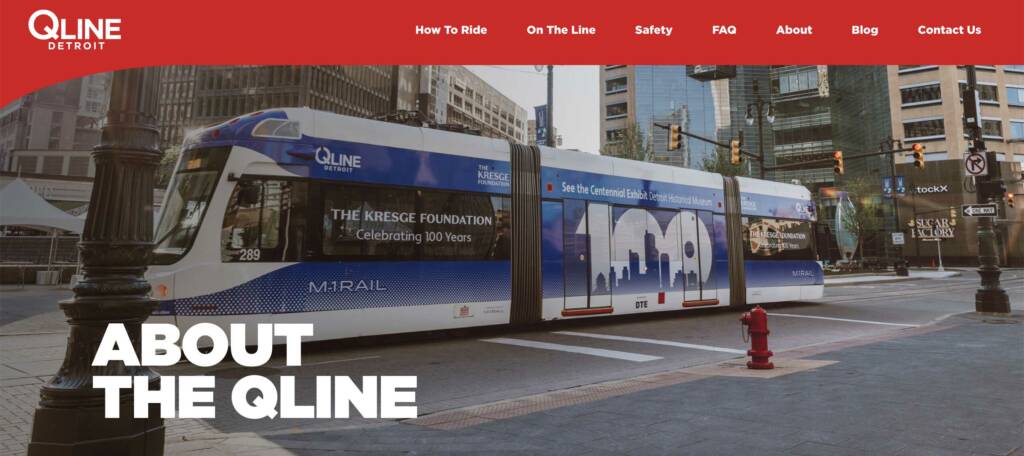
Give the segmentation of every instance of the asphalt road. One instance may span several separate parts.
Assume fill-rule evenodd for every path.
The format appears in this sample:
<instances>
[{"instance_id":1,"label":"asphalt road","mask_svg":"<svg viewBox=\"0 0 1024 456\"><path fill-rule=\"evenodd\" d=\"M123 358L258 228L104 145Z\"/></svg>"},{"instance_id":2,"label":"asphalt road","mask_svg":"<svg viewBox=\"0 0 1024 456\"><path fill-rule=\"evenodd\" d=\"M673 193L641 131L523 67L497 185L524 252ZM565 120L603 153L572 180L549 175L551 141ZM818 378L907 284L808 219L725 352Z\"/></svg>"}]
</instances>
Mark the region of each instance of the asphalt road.
<instances>
[{"instance_id":1,"label":"asphalt road","mask_svg":"<svg viewBox=\"0 0 1024 456\"><path fill-rule=\"evenodd\" d=\"M290 429L315 430L324 426L365 427L379 426L381 421L351 420L247 420L231 414L230 383L247 374L293 375L298 378L297 404L313 402L313 376L415 375L419 378L416 401L420 415L541 393L744 357L746 345L741 339L740 312L727 309L704 309L619 318L578 320L545 324L526 330L477 330L427 336L304 344L302 367L286 367L282 356L275 356L267 368L242 369L229 363L206 369L183 364L159 370L164 375L216 374L218 417L203 424L219 432L273 433ZM973 311L978 276L967 269L959 277L826 287L824 298L813 302L786 303L769 305L770 348L782 356L788 350L839 341L862 339L932 323L955 314ZM62 360L67 328L56 302L70 296L70 291L30 287L19 291L0 290L0 378L7 389L5 401L23 411L10 412L26 427L37 399L38 384L54 373ZM1003 273L1003 285L1009 293L1014 310L1024 310L1024 270L1010 270Z\"/></svg>"},{"instance_id":2,"label":"asphalt road","mask_svg":"<svg viewBox=\"0 0 1024 456\"><path fill-rule=\"evenodd\" d=\"M249 371L224 365L209 370L183 365L160 370L166 374L187 375L202 372L213 373L223 382L251 373L299 376L298 402L312 401L312 377L323 375L414 375L418 377L417 400L420 415L561 389L745 357L738 311L710 309L607 320L596 319L543 325L529 330L490 330L401 341L383 340L331 342L304 347L303 367L285 367L283 358L275 357L269 370ZM944 279L827 287L824 299L813 302L774 304L769 306L770 348L779 354L791 349L831 342L875 336L928 324L958 313L974 311L973 295L979 281L975 272L965 271L961 276ZM222 415L209 423L221 431L270 431L297 424L286 420L254 422ZM1015 310L1024 308L1024 270L1006 271L1002 278ZM229 386L218 385L218 402L228 401ZM217 410L231 410L226 403Z\"/></svg>"}]
</instances>

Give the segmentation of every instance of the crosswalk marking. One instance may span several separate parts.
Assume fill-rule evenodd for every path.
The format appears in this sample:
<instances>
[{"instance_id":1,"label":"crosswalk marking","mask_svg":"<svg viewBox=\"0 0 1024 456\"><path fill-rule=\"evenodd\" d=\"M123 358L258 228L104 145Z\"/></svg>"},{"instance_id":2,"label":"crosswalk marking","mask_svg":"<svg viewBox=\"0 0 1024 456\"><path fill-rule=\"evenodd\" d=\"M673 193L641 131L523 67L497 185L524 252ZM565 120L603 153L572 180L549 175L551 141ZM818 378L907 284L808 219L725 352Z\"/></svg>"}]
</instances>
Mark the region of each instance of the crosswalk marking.
<instances>
[{"instance_id":1,"label":"crosswalk marking","mask_svg":"<svg viewBox=\"0 0 1024 456\"><path fill-rule=\"evenodd\" d=\"M544 342L507 338L494 338L490 339L480 339L485 342L525 347L559 351L568 352L610 358L636 362L647 362L662 359L662 357L619 351L602 349L580 346L557 344Z\"/></svg>"},{"instance_id":2,"label":"crosswalk marking","mask_svg":"<svg viewBox=\"0 0 1024 456\"><path fill-rule=\"evenodd\" d=\"M746 355L746 350L733 349L729 348L687 343L665 340L632 337L612 335L589 333L565 331L556 331L555 334L559 334L573 336L587 337L601 339L653 344L700 350Z\"/></svg>"},{"instance_id":3,"label":"crosswalk marking","mask_svg":"<svg viewBox=\"0 0 1024 456\"><path fill-rule=\"evenodd\" d=\"M816 319L838 321L867 324L882 325L905 327L916 327L921 326L916 324L909 324L886 322L863 320L850 319L808 315L774 313L775 312L767 314L771 317L790 317L799 318Z\"/></svg>"}]
</instances>

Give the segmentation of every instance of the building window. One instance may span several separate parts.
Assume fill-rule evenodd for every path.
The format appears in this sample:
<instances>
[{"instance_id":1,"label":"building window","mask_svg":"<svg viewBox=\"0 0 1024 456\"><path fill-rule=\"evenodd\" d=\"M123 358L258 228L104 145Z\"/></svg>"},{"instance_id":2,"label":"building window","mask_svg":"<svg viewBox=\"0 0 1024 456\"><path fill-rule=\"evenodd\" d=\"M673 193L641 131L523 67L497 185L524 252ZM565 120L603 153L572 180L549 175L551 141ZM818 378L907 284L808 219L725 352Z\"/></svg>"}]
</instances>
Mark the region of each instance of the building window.
<instances>
[{"instance_id":1,"label":"building window","mask_svg":"<svg viewBox=\"0 0 1024 456\"><path fill-rule=\"evenodd\" d=\"M927 83L927 84L904 87L900 89L902 106L907 107L941 103L941 95L940 84L937 82Z\"/></svg>"},{"instance_id":2,"label":"building window","mask_svg":"<svg viewBox=\"0 0 1024 456\"><path fill-rule=\"evenodd\" d=\"M904 74L931 70L939 68L937 65L900 65L898 70L899 74Z\"/></svg>"},{"instance_id":3,"label":"building window","mask_svg":"<svg viewBox=\"0 0 1024 456\"><path fill-rule=\"evenodd\" d=\"M1010 120L1010 139L1017 140L1024 140L1024 120Z\"/></svg>"},{"instance_id":4,"label":"building window","mask_svg":"<svg viewBox=\"0 0 1024 456\"><path fill-rule=\"evenodd\" d=\"M89 163L90 161L89 157L69 157L69 163L68 176L87 176L88 174Z\"/></svg>"},{"instance_id":5,"label":"building window","mask_svg":"<svg viewBox=\"0 0 1024 456\"><path fill-rule=\"evenodd\" d=\"M25 173L36 173L38 157L34 156L19 156L18 159L18 171Z\"/></svg>"},{"instance_id":6,"label":"building window","mask_svg":"<svg viewBox=\"0 0 1024 456\"><path fill-rule=\"evenodd\" d=\"M43 156L42 174L53 175L61 175L63 170L63 156Z\"/></svg>"},{"instance_id":7,"label":"building window","mask_svg":"<svg viewBox=\"0 0 1024 456\"><path fill-rule=\"evenodd\" d=\"M621 78L610 79L605 82L605 94L611 94L625 92L627 89L627 77L619 77Z\"/></svg>"},{"instance_id":8,"label":"building window","mask_svg":"<svg viewBox=\"0 0 1024 456\"><path fill-rule=\"evenodd\" d=\"M606 142L611 143L621 141L624 135L625 129L615 129L611 130L606 130Z\"/></svg>"},{"instance_id":9,"label":"building window","mask_svg":"<svg viewBox=\"0 0 1024 456\"><path fill-rule=\"evenodd\" d=\"M907 121L903 123L905 139L909 140L914 139L940 139L944 137L945 133L944 126L944 122L942 118L936 118L934 119L927 119Z\"/></svg>"},{"instance_id":10,"label":"building window","mask_svg":"<svg viewBox=\"0 0 1024 456\"><path fill-rule=\"evenodd\" d=\"M628 113L628 107L626 102L622 102L620 103L611 104L606 106L606 119L610 119L626 117Z\"/></svg>"},{"instance_id":11,"label":"building window","mask_svg":"<svg viewBox=\"0 0 1024 456\"><path fill-rule=\"evenodd\" d=\"M791 93L818 89L818 72L816 68L798 72L779 74L778 78L772 80L772 93L780 95Z\"/></svg>"},{"instance_id":12,"label":"building window","mask_svg":"<svg viewBox=\"0 0 1024 456\"><path fill-rule=\"evenodd\" d=\"M985 84L979 83L977 86L978 89L980 102L992 104L998 104L998 87L993 84ZM960 93L963 94L967 89L966 82L959 82Z\"/></svg>"},{"instance_id":13,"label":"building window","mask_svg":"<svg viewBox=\"0 0 1024 456\"><path fill-rule=\"evenodd\" d=\"M1015 106L1024 107L1024 87L1017 87L1007 86L1007 103L1011 106Z\"/></svg>"},{"instance_id":14,"label":"building window","mask_svg":"<svg viewBox=\"0 0 1024 456\"><path fill-rule=\"evenodd\" d=\"M821 125L782 130L778 130L774 132L775 139L774 143L778 145L797 144L802 143L828 141L832 139L832 133L831 124Z\"/></svg>"},{"instance_id":15,"label":"building window","mask_svg":"<svg viewBox=\"0 0 1024 456\"><path fill-rule=\"evenodd\" d=\"M1002 130L1002 122L998 119L990 119L982 118L982 134L984 138L999 139L1003 139ZM964 120L964 136L967 137L967 124Z\"/></svg>"}]
</instances>

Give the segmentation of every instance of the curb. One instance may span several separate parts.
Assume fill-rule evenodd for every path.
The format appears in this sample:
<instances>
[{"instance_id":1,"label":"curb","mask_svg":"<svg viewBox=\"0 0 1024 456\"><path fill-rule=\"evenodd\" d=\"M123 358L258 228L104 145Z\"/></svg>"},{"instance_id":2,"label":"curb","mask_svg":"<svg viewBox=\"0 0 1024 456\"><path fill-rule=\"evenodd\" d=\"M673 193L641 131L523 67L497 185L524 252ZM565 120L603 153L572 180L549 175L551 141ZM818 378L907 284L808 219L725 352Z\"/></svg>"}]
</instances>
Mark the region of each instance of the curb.
<instances>
[{"instance_id":1,"label":"curb","mask_svg":"<svg viewBox=\"0 0 1024 456\"><path fill-rule=\"evenodd\" d=\"M936 278L922 277L901 277L895 276L898 278L879 280L860 281L844 283L831 283L825 282L824 287L845 286L862 285L886 283L902 282L916 280L936 280ZM962 271L949 271L955 273L952 275L944 278L958 277L962 276Z\"/></svg>"}]
</instances>

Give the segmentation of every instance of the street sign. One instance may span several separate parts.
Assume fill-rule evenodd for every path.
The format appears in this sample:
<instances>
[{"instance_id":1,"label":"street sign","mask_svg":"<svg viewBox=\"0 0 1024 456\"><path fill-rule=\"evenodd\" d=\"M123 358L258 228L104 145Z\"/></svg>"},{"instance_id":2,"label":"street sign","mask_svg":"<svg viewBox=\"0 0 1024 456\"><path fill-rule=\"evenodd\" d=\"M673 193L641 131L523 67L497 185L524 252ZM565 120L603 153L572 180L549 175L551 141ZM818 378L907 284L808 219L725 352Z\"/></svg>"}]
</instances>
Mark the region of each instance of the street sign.
<instances>
[{"instance_id":1,"label":"street sign","mask_svg":"<svg viewBox=\"0 0 1024 456\"><path fill-rule=\"evenodd\" d=\"M967 174L974 176L983 176L988 174L988 167L986 155L977 153L971 153L966 155L964 161L964 167Z\"/></svg>"},{"instance_id":2,"label":"street sign","mask_svg":"<svg viewBox=\"0 0 1024 456\"><path fill-rule=\"evenodd\" d=\"M997 214L997 204L971 204L962 206L962 214L966 217L995 217Z\"/></svg>"},{"instance_id":3,"label":"street sign","mask_svg":"<svg viewBox=\"0 0 1024 456\"><path fill-rule=\"evenodd\" d=\"M892 234L892 239L893 245L903 245L905 244L905 240L904 233L900 232L895 232L893 233Z\"/></svg>"}]
</instances>

